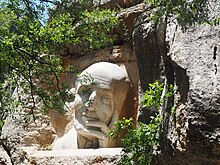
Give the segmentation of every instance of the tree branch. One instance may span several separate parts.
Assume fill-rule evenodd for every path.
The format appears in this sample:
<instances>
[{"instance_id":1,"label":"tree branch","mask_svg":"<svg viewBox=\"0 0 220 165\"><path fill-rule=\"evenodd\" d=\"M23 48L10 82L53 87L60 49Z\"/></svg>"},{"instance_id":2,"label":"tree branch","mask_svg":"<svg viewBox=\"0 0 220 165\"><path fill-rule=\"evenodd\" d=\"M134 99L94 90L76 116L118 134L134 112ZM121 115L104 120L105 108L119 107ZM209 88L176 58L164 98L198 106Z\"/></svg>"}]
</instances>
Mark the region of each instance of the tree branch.
<instances>
[{"instance_id":1,"label":"tree branch","mask_svg":"<svg viewBox=\"0 0 220 165\"><path fill-rule=\"evenodd\" d=\"M56 2L55 2L48 0L38 0L43 3L45 3L43 2L50 3L56 5Z\"/></svg>"},{"instance_id":2,"label":"tree branch","mask_svg":"<svg viewBox=\"0 0 220 165\"><path fill-rule=\"evenodd\" d=\"M30 57L38 62L43 65L48 65L50 68L52 72L55 77L56 81L56 85L59 92L60 90L59 83L60 85L58 75L56 73L50 63L45 62L40 60L40 59L37 58L33 55L20 48L15 48L15 50L18 50L24 53Z\"/></svg>"},{"instance_id":3,"label":"tree branch","mask_svg":"<svg viewBox=\"0 0 220 165\"><path fill-rule=\"evenodd\" d=\"M32 66L29 62L22 54L23 53L21 53L17 50L16 50L18 54L22 57L27 64L28 66L28 72L30 88L31 92L30 90L31 97L33 104L30 109L31 109L31 112L34 122L36 121L36 118L34 114L34 109L36 106L36 105L33 92L34 85L33 82L32 78L33 80L33 78L31 74L31 72Z\"/></svg>"}]
</instances>

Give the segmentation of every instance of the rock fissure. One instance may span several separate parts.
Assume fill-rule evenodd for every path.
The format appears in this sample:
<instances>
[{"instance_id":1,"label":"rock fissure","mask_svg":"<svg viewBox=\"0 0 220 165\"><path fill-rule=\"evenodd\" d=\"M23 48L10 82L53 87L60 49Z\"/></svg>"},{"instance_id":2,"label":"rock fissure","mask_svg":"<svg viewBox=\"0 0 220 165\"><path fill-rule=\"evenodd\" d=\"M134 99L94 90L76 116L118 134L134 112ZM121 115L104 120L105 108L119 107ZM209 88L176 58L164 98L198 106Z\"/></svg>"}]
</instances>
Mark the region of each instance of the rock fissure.
<instances>
[{"instance_id":1,"label":"rock fissure","mask_svg":"<svg viewBox=\"0 0 220 165\"><path fill-rule=\"evenodd\" d=\"M216 60L217 56L217 46L214 46L213 59Z\"/></svg>"}]
</instances>

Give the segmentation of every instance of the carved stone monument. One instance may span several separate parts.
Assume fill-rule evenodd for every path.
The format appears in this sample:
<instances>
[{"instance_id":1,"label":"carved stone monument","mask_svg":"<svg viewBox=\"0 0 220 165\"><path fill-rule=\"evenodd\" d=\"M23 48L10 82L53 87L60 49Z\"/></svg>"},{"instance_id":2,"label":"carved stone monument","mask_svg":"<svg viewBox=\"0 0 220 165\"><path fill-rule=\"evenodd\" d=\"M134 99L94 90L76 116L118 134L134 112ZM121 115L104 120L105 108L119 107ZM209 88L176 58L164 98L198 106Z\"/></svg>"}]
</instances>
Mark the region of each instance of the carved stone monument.
<instances>
[{"instance_id":1,"label":"carved stone monument","mask_svg":"<svg viewBox=\"0 0 220 165\"><path fill-rule=\"evenodd\" d=\"M101 62L92 65L83 71L80 76L77 82L76 90L76 94L74 103L75 109L75 118L74 125L76 129L77 133L78 148L86 148L109 147L113 147L117 144L105 137L108 131L119 118L120 113L130 86L126 72L121 68L115 64L105 62Z\"/></svg>"},{"instance_id":2,"label":"carved stone monument","mask_svg":"<svg viewBox=\"0 0 220 165\"><path fill-rule=\"evenodd\" d=\"M127 75L126 71L120 67L118 65L106 62L100 62L94 64L90 66L82 72L76 82L76 92L75 99L73 103L73 106L75 110L74 127L65 135L56 142L60 143L53 146L59 146L58 149L62 149L61 145L62 146L66 146L65 143L72 139L72 144L76 144L76 139L73 135L77 136L77 148L95 148L116 147L117 145L115 141L109 140L106 136L108 130L112 128L114 123L119 120L119 117L122 109L130 87L130 82ZM75 134L72 132L76 132Z\"/></svg>"}]
</instances>

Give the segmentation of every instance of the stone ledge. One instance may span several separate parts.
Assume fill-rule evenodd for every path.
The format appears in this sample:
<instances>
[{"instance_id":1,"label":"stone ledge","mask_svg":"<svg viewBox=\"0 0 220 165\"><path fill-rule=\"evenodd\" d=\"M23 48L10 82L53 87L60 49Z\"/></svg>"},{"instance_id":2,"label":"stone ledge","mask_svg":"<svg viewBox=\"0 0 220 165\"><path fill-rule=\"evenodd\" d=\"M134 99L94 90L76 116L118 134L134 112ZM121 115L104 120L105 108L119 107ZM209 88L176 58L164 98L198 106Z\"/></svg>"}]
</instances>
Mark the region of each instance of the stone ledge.
<instances>
[{"instance_id":1,"label":"stone ledge","mask_svg":"<svg viewBox=\"0 0 220 165\"><path fill-rule=\"evenodd\" d=\"M116 164L117 161L122 150L122 148L109 148L89 149L84 149L64 150L60 150L44 151L36 150L35 148L29 147L23 147L22 150L27 153L27 156L29 160L30 164L37 165L112 165Z\"/></svg>"}]
</instances>

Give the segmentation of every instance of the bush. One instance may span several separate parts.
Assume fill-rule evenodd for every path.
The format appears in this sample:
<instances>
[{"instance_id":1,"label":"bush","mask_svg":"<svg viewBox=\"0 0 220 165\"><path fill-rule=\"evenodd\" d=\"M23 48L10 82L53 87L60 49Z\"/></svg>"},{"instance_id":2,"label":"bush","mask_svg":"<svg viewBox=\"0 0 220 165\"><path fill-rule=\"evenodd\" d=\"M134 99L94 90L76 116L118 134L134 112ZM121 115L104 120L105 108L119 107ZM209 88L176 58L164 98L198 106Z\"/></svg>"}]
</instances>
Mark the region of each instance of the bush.
<instances>
[{"instance_id":1,"label":"bush","mask_svg":"<svg viewBox=\"0 0 220 165\"><path fill-rule=\"evenodd\" d=\"M153 151L159 149L161 141L163 131L162 122L162 118L159 112L160 107L162 100L161 98L165 85L157 81L154 83L149 85L149 89L145 92L144 99L142 103L144 107L155 106L158 110L155 116L151 116L151 120L149 124L139 123L139 127L135 128L132 122L132 118L128 119L122 118L124 119L115 123L115 128L108 133L108 137L114 139L119 139L119 134L122 130L126 130L128 132L125 137L121 140L123 147L121 158L118 163L120 165L149 165L151 162L153 154ZM166 99L172 95L173 89L172 85L170 85L168 92L166 92L164 99Z\"/></svg>"}]
</instances>

